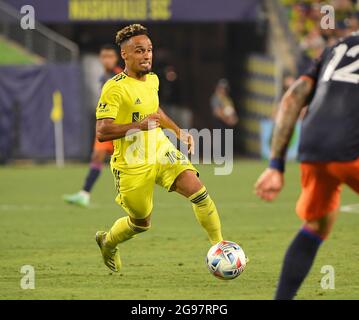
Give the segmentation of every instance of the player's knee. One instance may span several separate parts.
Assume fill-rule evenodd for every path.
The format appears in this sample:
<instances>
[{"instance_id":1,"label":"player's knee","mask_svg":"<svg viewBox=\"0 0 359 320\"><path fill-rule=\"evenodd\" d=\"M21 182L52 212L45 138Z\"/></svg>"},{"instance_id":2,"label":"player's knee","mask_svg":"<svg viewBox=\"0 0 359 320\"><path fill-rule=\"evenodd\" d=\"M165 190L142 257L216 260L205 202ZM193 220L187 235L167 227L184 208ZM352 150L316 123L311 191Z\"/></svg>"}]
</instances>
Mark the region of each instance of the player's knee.
<instances>
[{"instance_id":1,"label":"player's knee","mask_svg":"<svg viewBox=\"0 0 359 320\"><path fill-rule=\"evenodd\" d=\"M311 230L315 233L319 235L322 239L324 239L328 237L332 229L336 219L337 213L338 212L334 211L327 214L320 218L308 221L306 221L305 225Z\"/></svg>"},{"instance_id":2,"label":"player's knee","mask_svg":"<svg viewBox=\"0 0 359 320\"><path fill-rule=\"evenodd\" d=\"M320 237L320 238L325 239L329 236L331 230L331 226L318 220L313 220L315 221L306 221L305 223L305 227L312 231L312 232Z\"/></svg>"},{"instance_id":3,"label":"player's knee","mask_svg":"<svg viewBox=\"0 0 359 320\"><path fill-rule=\"evenodd\" d=\"M203 186L202 182L200 180L197 176L195 172L191 170L187 170L183 172L176 178L176 179L174 183L171 188L172 191L175 191L185 196L185 197L189 197L199 191Z\"/></svg>"},{"instance_id":4,"label":"player's knee","mask_svg":"<svg viewBox=\"0 0 359 320\"><path fill-rule=\"evenodd\" d=\"M143 219L136 219L132 217L130 217L131 227L137 232L144 232L149 230L151 226L151 217L149 214L149 216Z\"/></svg>"}]
</instances>

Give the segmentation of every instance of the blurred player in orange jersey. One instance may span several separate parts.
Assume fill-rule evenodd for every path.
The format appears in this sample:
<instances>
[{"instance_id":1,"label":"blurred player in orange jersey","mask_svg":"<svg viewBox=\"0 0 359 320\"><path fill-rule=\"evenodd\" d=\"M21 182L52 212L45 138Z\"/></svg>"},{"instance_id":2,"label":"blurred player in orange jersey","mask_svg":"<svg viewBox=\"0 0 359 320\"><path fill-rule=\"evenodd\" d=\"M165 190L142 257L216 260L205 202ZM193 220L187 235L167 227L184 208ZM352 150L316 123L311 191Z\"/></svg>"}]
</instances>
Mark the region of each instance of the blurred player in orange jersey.
<instances>
[{"instance_id":1,"label":"blurred player in orange jersey","mask_svg":"<svg viewBox=\"0 0 359 320\"><path fill-rule=\"evenodd\" d=\"M282 189L284 184L284 177L285 153L294 127L303 107L310 103L302 123L299 151L299 160L301 164L301 175L302 191L296 206L297 212L304 224L290 245L285 256L275 298L279 300L288 300L293 298L310 270L322 241L329 235L337 216L340 202L341 185L346 184L359 195L359 48L359 31L325 50L320 58L314 63L312 67L291 86L282 99L276 121L273 137L271 155L269 166L259 178L255 186L256 195L267 201L272 201Z\"/></svg>"},{"instance_id":2,"label":"blurred player in orange jersey","mask_svg":"<svg viewBox=\"0 0 359 320\"><path fill-rule=\"evenodd\" d=\"M96 136L91 157L90 167L83 186L82 190L74 194L64 195L64 200L68 203L86 207L90 204L90 193L94 185L101 173L104 161L108 155L112 155L113 151L113 146L112 141L99 142ZM106 81L123 71L118 65L118 52L116 47L110 44L101 47L99 57L101 63L104 69L104 74L100 77L101 87L102 87Z\"/></svg>"}]
</instances>

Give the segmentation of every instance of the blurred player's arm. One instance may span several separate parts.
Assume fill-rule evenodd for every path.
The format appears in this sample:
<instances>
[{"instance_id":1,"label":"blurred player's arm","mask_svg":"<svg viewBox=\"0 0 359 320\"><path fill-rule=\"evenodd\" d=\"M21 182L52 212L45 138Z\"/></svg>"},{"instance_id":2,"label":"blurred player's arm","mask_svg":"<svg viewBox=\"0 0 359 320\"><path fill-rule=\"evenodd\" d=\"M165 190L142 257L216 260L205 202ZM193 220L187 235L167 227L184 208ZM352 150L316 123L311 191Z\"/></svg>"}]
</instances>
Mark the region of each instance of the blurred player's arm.
<instances>
[{"instance_id":1,"label":"blurred player's arm","mask_svg":"<svg viewBox=\"0 0 359 320\"><path fill-rule=\"evenodd\" d=\"M271 201L275 199L283 187L284 183L284 168L286 151L296 123L300 115L302 109L306 106L312 95L315 86L315 82L310 77L302 76L287 90L281 101L276 119L276 122L274 130L271 151L271 158L269 166L261 175L258 179L255 185L255 193L264 200Z\"/></svg>"},{"instance_id":2,"label":"blurred player's arm","mask_svg":"<svg viewBox=\"0 0 359 320\"><path fill-rule=\"evenodd\" d=\"M236 125L238 123L239 119L237 114L234 108L230 107L227 108L222 106L216 106L213 110L213 112L214 116L218 118L227 125L232 127Z\"/></svg>"},{"instance_id":3,"label":"blurred player's arm","mask_svg":"<svg viewBox=\"0 0 359 320\"><path fill-rule=\"evenodd\" d=\"M180 130L181 130L173 120L159 107L158 110L159 115L160 113L160 122L161 128L167 129L171 130L175 134L178 139L180 135Z\"/></svg>"},{"instance_id":4,"label":"blurred player's arm","mask_svg":"<svg viewBox=\"0 0 359 320\"><path fill-rule=\"evenodd\" d=\"M312 94L314 87L314 83L312 79L303 75L289 88L281 100L277 116L276 117L271 150L271 159L284 159L289 142L293 133L294 128L297 121L303 108L306 106L309 99Z\"/></svg>"},{"instance_id":5,"label":"blurred player's arm","mask_svg":"<svg viewBox=\"0 0 359 320\"><path fill-rule=\"evenodd\" d=\"M218 118L225 123L227 122L227 117L225 116L224 109L222 106L218 106L213 109L213 111L214 115Z\"/></svg>"},{"instance_id":6,"label":"blurred player's arm","mask_svg":"<svg viewBox=\"0 0 359 320\"><path fill-rule=\"evenodd\" d=\"M97 120L96 125L96 133L98 141L102 142L109 141L121 138L125 136L131 132L132 133L142 130L145 131L154 129L160 126L159 117L160 119L159 113L151 114L140 122L135 122L127 124L115 124L114 119L110 118L106 118Z\"/></svg>"},{"instance_id":7,"label":"blurred player's arm","mask_svg":"<svg viewBox=\"0 0 359 320\"><path fill-rule=\"evenodd\" d=\"M158 111L158 112L160 116L160 124L161 128L168 129L174 132L174 133L179 140L188 145L188 152L192 154L194 153L194 141L193 136L188 133L187 131L183 130L177 126L177 124L168 116L166 114L159 106Z\"/></svg>"}]
</instances>

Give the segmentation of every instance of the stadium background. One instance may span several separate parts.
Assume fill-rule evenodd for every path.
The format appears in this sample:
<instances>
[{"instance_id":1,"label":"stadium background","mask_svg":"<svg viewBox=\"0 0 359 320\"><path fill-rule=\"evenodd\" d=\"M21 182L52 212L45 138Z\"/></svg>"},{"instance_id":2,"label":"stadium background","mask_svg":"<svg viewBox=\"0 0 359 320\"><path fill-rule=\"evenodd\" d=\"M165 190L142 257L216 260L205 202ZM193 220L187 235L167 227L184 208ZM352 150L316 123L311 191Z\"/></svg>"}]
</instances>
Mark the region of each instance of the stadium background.
<instances>
[{"instance_id":1,"label":"stadium background","mask_svg":"<svg viewBox=\"0 0 359 320\"><path fill-rule=\"evenodd\" d=\"M172 90L175 101L160 100L166 110L166 104L175 104L178 108L171 115L186 127L213 128L213 119L210 115L210 97L218 80L223 77L228 78L231 88L231 93L239 112L244 112L246 67L251 65L252 81L247 86L250 91L258 77L265 81L258 84L263 87L259 98L263 98L263 109L270 108L276 92L273 62L266 55L266 21L260 1L225 1L220 11L216 1L181 2L164 0L140 1L77 1L71 0L54 2L42 1L8 1L12 8L3 4L2 41L10 50L8 56L13 57L11 50L18 45L22 46L22 56L18 60L8 61L4 52L2 90L8 86L12 89L1 102L4 117L1 128L8 135L1 147L2 163L15 158L29 158L34 160L51 159L54 155L54 136L50 119L53 92L59 89L63 97L64 119L64 142L66 159L84 159L89 157L93 139L94 112L100 89L98 80L102 71L96 56L100 47L105 43L113 43L116 31L135 17L149 28L156 52L153 69L161 76L166 66L173 65L178 73L178 82ZM11 8L20 9L23 4L34 5L38 26L33 30L23 31L15 16L20 15ZM21 85L26 86L25 81L36 76L41 77L46 72L49 78L45 87L40 80L25 99ZM258 155L258 145L247 148L243 146L245 136L236 139L236 152L248 151ZM266 67L263 71L255 70L255 65L246 62L251 58L260 60ZM41 107L37 101L31 106L34 91L42 103ZM251 122L243 121L241 126L253 131ZM67 116L68 110L78 110L70 120ZM36 117L24 111L26 103L26 110L37 110ZM20 62L25 63L26 67L7 67ZM29 121L33 130L23 130ZM43 134L38 135L38 127L43 127ZM265 110L250 111L254 114ZM50 30L43 28L40 24L46 25ZM19 123L11 127L12 121ZM29 66L30 61L37 63ZM39 147L33 145L36 140ZM6 130L9 125L13 130ZM95 10L100 6L103 10Z\"/></svg>"},{"instance_id":2,"label":"stadium background","mask_svg":"<svg viewBox=\"0 0 359 320\"><path fill-rule=\"evenodd\" d=\"M218 79L227 78L230 84L230 94L234 101L240 120L235 129L235 155L251 159L235 163L235 170L241 170L243 176L212 177L210 167L203 168L204 177L213 188L220 205L230 200L231 213L223 222L228 225L238 210L242 212L240 223L247 223L249 227L242 227L243 240L252 251L267 246L272 250L278 249L275 260L279 264L284 247L273 242L289 239L298 222L292 213L298 189L298 174L295 164L289 166L287 190L278 205L271 207L255 203L249 191L239 182L251 187L257 174L266 165L253 159L267 158L272 125L277 103L286 87L318 56L325 46L358 27L359 1L337 0L324 2L334 6L336 15L336 30L323 30L319 27L321 1L261 0L132 0L60 0L56 1L36 0L0 0L0 165L0 210L3 224L8 236L4 241L11 244L14 238L10 230L18 230L20 234L16 241L34 241L35 231L29 235L20 233L29 227L54 238L49 247L42 243L45 252L58 250L62 241L53 224L36 224L37 219L48 221L47 211L51 211L53 222L81 224L85 214L58 204L62 192L69 188L76 188L86 169L85 165L74 165L74 162L86 162L89 158L94 137L94 113L100 89L98 80L102 72L97 56L99 48L106 43L113 43L115 32L124 25L137 21L148 27L155 48L154 69L165 83L164 71L167 66L174 66L178 76L176 85L168 84L173 95L162 100L163 107L184 127L215 128L214 118L211 114L210 99ZM110 174L106 172L97 189L92 215L99 210L113 212L101 217L101 224L118 214L118 209L112 203L113 194L109 192ZM278 269L266 269L265 259L273 258L263 251L258 263L254 265L252 271L264 275L268 285L262 296L259 283L253 281L248 285L249 297L269 298ZM55 159L55 128L60 121L63 127L63 138L66 167L58 171L52 164ZM20 7L31 4L35 9L36 27L33 31L20 28ZM3 259L4 279L9 295L3 292L3 297L24 297L11 286L17 277ZM343 230L359 226L355 216L351 215L339 228L339 234L351 245L347 248L354 260L357 254L349 236ZM353 298L359 285L350 281L350 274L354 269L349 268L344 282L350 291L339 292L339 297ZM299 124L291 143L290 158L295 159ZM231 284L222 298L237 298L231 295L238 288ZM357 201L353 194L345 191L344 202L349 203ZM30 245L26 248L29 257L37 254L36 247ZM55 291L55 297L69 297L66 291ZM21 224L28 214L33 214L34 221ZM164 199L162 211L172 206L172 202ZM40 263L50 279L53 271ZM69 250L64 253L64 261L71 260L71 254ZM237 237L236 230L228 227L232 239ZM49 288L55 284L46 278L43 283ZM173 210L174 219L181 212L181 207ZM167 291L163 290L154 297L166 297ZM262 218L263 210L275 218ZM232 198L243 192L236 205ZM92 228L96 218L91 215L89 223ZM75 291L73 297L85 298L81 293ZM314 298L320 298L324 293L317 290ZM282 229L277 229L273 223L282 223ZM89 247L81 237L80 246ZM189 288L191 279L187 279L183 284ZM217 184L229 187L219 190ZM38 297L49 297L40 291ZM184 290L177 297L186 297ZM46 166L30 166L45 163L50 164ZM90 293L84 289L84 295L91 297ZM126 291L119 297L128 298ZM65 269L72 270L70 265L65 265ZM169 234L167 239L173 240L173 235ZM170 242L164 247L173 248Z\"/></svg>"}]
</instances>

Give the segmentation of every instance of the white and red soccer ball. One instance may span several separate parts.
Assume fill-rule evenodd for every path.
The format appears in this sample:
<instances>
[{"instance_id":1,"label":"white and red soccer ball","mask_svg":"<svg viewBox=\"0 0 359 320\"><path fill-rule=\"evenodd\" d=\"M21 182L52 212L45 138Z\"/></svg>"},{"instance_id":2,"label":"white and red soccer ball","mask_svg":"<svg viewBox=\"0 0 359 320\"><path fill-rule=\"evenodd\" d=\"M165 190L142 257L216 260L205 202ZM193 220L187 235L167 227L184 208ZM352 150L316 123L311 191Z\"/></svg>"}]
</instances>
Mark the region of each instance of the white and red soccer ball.
<instances>
[{"instance_id":1,"label":"white and red soccer ball","mask_svg":"<svg viewBox=\"0 0 359 320\"><path fill-rule=\"evenodd\" d=\"M212 274L217 277L221 279L226 280L233 279L237 277L244 271L247 261L247 259L243 250L239 245L234 242L228 241L221 241L210 248L207 254L206 262L209 269Z\"/></svg>"}]
</instances>

